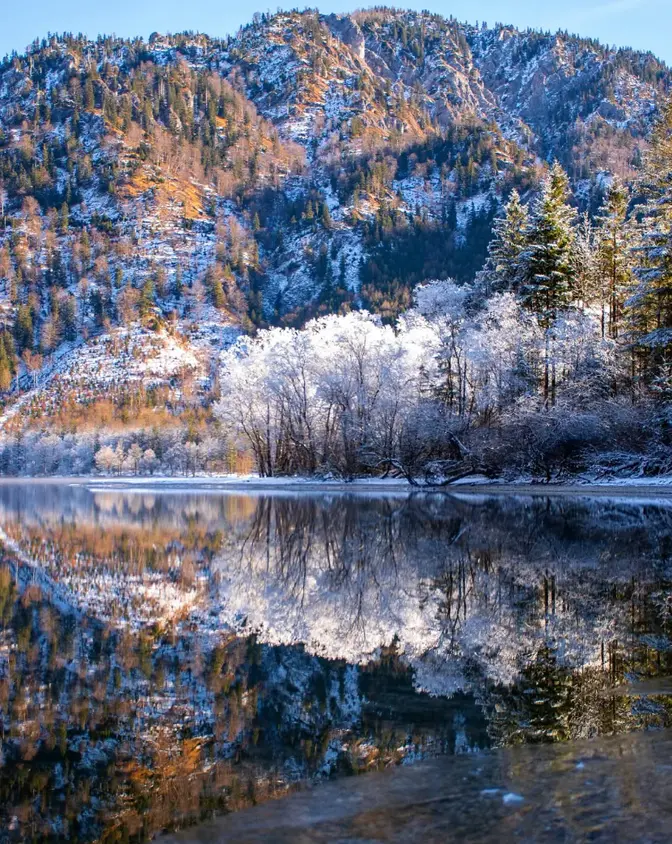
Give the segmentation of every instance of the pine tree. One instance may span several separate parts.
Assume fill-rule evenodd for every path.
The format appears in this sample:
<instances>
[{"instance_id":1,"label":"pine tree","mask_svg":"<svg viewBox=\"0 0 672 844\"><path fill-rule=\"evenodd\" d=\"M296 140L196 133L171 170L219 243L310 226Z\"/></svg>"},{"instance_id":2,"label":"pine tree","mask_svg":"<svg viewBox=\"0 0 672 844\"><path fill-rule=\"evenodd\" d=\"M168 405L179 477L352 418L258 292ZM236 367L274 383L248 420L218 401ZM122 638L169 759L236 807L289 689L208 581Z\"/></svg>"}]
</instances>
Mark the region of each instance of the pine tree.
<instances>
[{"instance_id":1,"label":"pine tree","mask_svg":"<svg viewBox=\"0 0 672 844\"><path fill-rule=\"evenodd\" d=\"M524 267L523 254L527 246L527 230L529 222L527 209L521 202L518 192L513 190L502 216L494 222L493 236L488 249L488 258L484 268L479 277L479 285L484 288L485 296L494 292L517 291L523 278Z\"/></svg>"},{"instance_id":2,"label":"pine tree","mask_svg":"<svg viewBox=\"0 0 672 844\"><path fill-rule=\"evenodd\" d=\"M332 227L332 220L328 206L326 202L322 204L322 214L321 218L323 227L329 231Z\"/></svg>"},{"instance_id":3,"label":"pine tree","mask_svg":"<svg viewBox=\"0 0 672 844\"><path fill-rule=\"evenodd\" d=\"M220 309L224 308L226 303L226 298L221 279L217 274L213 279L212 284L212 298L215 308Z\"/></svg>"},{"instance_id":4,"label":"pine tree","mask_svg":"<svg viewBox=\"0 0 672 844\"><path fill-rule=\"evenodd\" d=\"M598 269L602 310L602 337L606 334L614 339L618 337L620 329L625 300L632 284L631 228L627 220L628 208L628 191L619 181L614 181L607 193L596 219L599 226L596 236L597 255L596 260ZM605 307L606 311L606 331L605 328Z\"/></svg>"},{"instance_id":5,"label":"pine tree","mask_svg":"<svg viewBox=\"0 0 672 844\"><path fill-rule=\"evenodd\" d=\"M529 228L527 247L523 255L525 263L525 275L520 295L526 307L535 313L546 335L545 342L543 395L545 403L555 404L556 390L556 374L553 360L554 326L559 312L570 304L575 293L575 277L572 251L574 239L572 224L575 215L573 209L568 205L569 185L567 175L556 161L543 183L541 193L534 205Z\"/></svg>"},{"instance_id":6,"label":"pine tree","mask_svg":"<svg viewBox=\"0 0 672 844\"><path fill-rule=\"evenodd\" d=\"M554 322L559 311L570 304L574 291L574 272L572 258L573 235L572 224L576 212L568 205L569 193L568 176L556 161L542 186L542 191L534 206L529 228L528 243L524 253L525 267L525 276L521 292L522 298L528 308L537 314L543 327L548 329Z\"/></svg>"},{"instance_id":7,"label":"pine tree","mask_svg":"<svg viewBox=\"0 0 672 844\"><path fill-rule=\"evenodd\" d=\"M143 285L139 302L139 312L142 319L146 318L150 313L154 306L154 285L152 279L148 277Z\"/></svg>"},{"instance_id":8,"label":"pine tree","mask_svg":"<svg viewBox=\"0 0 672 844\"><path fill-rule=\"evenodd\" d=\"M18 309L14 330L14 335L19 352L33 347L33 323L31 310L28 305L20 305Z\"/></svg>"},{"instance_id":9,"label":"pine tree","mask_svg":"<svg viewBox=\"0 0 672 844\"><path fill-rule=\"evenodd\" d=\"M665 381L672 384L672 104L669 104L653 134L650 151L646 159L642 190L647 199L639 231L639 241L634 251L636 286L634 294L629 301L631 331L646 360L649 375L659 384Z\"/></svg>"},{"instance_id":10,"label":"pine tree","mask_svg":"<svg viewBox=\"0 0 672 844\"><path fill-rule=\"evenodd\" d=\"M177 299L179 299L182 297L184 288L182 276L182 269L179 265L176 270L174 284L174 294Z\"/></svg>"},{"instance_id":11,"label":"pine tree","mask_svg":"<svg viewBox=\"0 0 672 844\"><path fill-rule=\"evenodd\" d=\"M588 303L603 302L603 293L601 288L600 273L597 250L597 239L596 232L589 214L585 212L581 217L575 233L572 257L573 261L575 298L583 307ZM605 321L603 312L602 336L605 337Z\"/></svg>"},{"instance_id":12,"label":"pine tree","mask_svg":"<svg viewBox=\"0 0 672 844\"><path fill-rule=\"evenodd\" d=\"M4 345L4 343L0 343L0 391L4 392L8 390L11 385L12 377L9 363Z\"/></svg>"},{"instance_id":13,"label":"pine tree","mask_svg":"<svg viewBox=\"0 0 672 844\"><path fill-rule=\"evenodd\" d=\"M347 277L345 255L341 254L339 265L339 272L338 281L339 287L343 290L345 290L347 282Z\"/></svg>"},{"instance_id":14,"label":"pine tree","mask_svg":"<svg viewBox=\"0 0 672 844\"><path fill-rule=\"evenodd\" d=\"M6 359L8 363L10 374L13 375L16 373L18 363L14 341L12 335L5 328L0 335L1 344L4 350Z\"/></svg>"},{"instance_id":15,"label":"pine tree","mask_svg":"<svg viewBox=\"0 0 672 844\"><path fill-rule=\"evenodd\" d=\"M85 85L84 102L84 106L85 110L90 111L94 109L95 105L95 101L93 83L90 77L86 81Z\"/></svg>"},{"instance_id":16,"label":"pine tree","mask_svg":"<svg viewBox=\"0 0 672 844\"><path fill-rule=\"evenodd\" d=\"M76 302L73 296L67 296L62 303L60 311L60 316L63 336L65 340L70 341L75 340L77 333L77 317Z\"/></svg>"},{"instance_id":17,"label":"pine tree","mask_svg":"<svg viewBox=\"0 0 672 844\"><path fill-rule=\"evenodd\" d=\"M305 219L311 223L314 219L314 215L312 201L309 200L305 212Z\"/></svg>"}]
</instances>

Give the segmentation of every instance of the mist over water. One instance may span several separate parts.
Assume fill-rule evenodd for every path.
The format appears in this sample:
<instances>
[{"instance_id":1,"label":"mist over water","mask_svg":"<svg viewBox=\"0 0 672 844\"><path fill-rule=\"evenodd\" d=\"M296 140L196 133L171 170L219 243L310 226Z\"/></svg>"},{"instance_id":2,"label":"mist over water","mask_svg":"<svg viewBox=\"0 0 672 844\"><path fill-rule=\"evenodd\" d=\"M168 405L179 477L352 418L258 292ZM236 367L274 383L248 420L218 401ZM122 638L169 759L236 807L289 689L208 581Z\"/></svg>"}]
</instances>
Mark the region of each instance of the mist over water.
<instances>
[{"instance_id":1,"label":"mist over water","mask_svg":"<svg viewBox=\"0 0 672 844\"><path fill-rule=\"evenodd\" d=\"M481 751L493 747L565 741L670 725L672 693L672 507L664 500L345 494L236 494L231 492L90 490L82 486L10 484L0 486L0 718L2 726L0 841L21 840L33 834L90 841L117 829L137 838L277 796L303 783L435 756Z\"/></svg>"}]
</instances>

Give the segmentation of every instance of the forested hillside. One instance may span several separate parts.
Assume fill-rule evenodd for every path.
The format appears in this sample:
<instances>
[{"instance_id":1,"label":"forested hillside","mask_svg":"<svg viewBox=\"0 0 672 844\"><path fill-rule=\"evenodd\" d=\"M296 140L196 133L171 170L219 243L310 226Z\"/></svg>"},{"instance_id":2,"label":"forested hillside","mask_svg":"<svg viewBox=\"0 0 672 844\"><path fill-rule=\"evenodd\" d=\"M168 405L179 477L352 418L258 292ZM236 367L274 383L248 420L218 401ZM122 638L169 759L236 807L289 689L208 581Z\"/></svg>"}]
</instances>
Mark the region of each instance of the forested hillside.
<instances>
[{"instance_id":1,"label":"forested hillside","mask_svg":"<svg viewBox=\"0 0 672 844\"><path fill-rule=\"evenodd\" d=\"M4 404L0 468L7 473L89 471L95 463L104 471L192 471L251 468L253 459L261 471L402 472L410 477L424 471L499 471L512 460L493 456L484 431L516 419L521 407L550 421L565 401L603 420L607 407L632 414L668 395L670 119L665 109L672 75L655 57L570 36L464 24L435 15L378 8L343 17L308 11L258 15L234 36L218 39L194 33L137 40L52 35L0 64L0 387ZM279 366L276 342L284 344L292 367L300 344L324 343L324 372L333 376L334 349L353 348L370 332L376 348L412 368L402 376L407 403L370 431L377 410L352 405L349 385L325 384L323 372L311 372L319 423L296 409L279 387L265 405L263 360L252 373L245 362L268 353ZM403 457L399 420L419 426L430 404L444 438ZM245 389L259 406L279 413L277 430L261 442L243 419ZM662 442L660 412L649 413L636 447L648 454ZM551 475L546 459L528 456L517 469ZM316 318L306 335L269 326L300 328ZM314 370L322 358L308 350Z\"/></svg>"}]
</instances>

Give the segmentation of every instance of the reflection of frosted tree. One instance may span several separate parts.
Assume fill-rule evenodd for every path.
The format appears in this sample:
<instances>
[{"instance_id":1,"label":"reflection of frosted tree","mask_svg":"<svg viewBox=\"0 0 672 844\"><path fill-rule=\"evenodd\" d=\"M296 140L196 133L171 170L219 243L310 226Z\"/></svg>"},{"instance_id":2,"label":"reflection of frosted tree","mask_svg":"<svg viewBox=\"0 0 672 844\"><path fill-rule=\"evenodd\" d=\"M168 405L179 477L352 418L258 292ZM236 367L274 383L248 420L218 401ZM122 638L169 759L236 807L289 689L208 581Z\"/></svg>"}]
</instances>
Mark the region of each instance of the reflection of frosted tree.
<instances>
[{"instance_id":1,"label":"reflection of frosted tree","mask_svg":"<svg viewBox=\"0 0 672 844\"><path fill-rule=\"evenodd\" d=\"M480 687L482 683L512 685L529 667L553 662L560 672L594 669L605 673L603 653L614 653L615 676L621 676L633 659L632 639L654 623L649 611L632 603L638 583L648 596L652 580L659 578L660 547L670 523L670 511L640 505L536 500L523 509L514 502L490 501L479 507L452 499L423 496L401 500L329 499L261 499L250 523L228 542L217 562L224 616L260 630L262 637L273 642L305 641L317 653L363 663L397 636L400 653L414 669L418 686L440 694Z\"/></svg>"},{"instance_id":2,"label":"reflection of frosted tree","mask_svg":"<svg viewBox=\"0 0 672 844\"><path fill-rule=\"evenodd\" d=\"M672 627L669 609L671 511L665 506L580 499L477 499L438 495L387 496L335 495L310 496L160 495L75 491L65 504L70 520L65 526L55 491L0 490L0 519L13 540L70 589L72 602L104 617L105 607L118 605L117 623L140 625L175 617L195 620L204 639L221 629L258 632L261 642L280 645L304 643L311 654L362 666L376 663L392 642L415 687L435 695L476 694L491 720L493 736L508 741L608 732L628 722L629 706L613 705L606 692L632 670L654 675L670 670ZM132 578L150 578L157 600L145 600ZM532 688L546 704L529 709ZM77 565L67 562L73 549L78 549ZM544 705L557 716L545 718Z\"/></svg>"}]
</instances>

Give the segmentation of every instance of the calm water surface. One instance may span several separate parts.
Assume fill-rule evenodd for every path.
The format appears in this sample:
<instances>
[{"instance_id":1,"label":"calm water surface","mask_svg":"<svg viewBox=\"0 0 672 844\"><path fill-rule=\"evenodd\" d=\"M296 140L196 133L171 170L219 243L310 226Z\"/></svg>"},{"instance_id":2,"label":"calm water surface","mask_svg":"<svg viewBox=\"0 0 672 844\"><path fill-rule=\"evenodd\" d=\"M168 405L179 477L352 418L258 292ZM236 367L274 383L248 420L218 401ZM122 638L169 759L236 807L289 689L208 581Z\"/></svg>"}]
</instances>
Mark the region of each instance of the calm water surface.
<instances>
[{"instance_id":1,"label":"calm water surface","mask_svg":"<svg viewBox=\"0 0 672 844\"><path fill-rule=\"evenodd\" d=\"M557 742L672 726L672 670L672 502L423 495L251 494L98 490L73 485L0 485L0 841L49 840L125 842L143 840L156 833L281 795L306 783L444 755L478 753L489 748Z\"/></svg>"}]
</instances>

